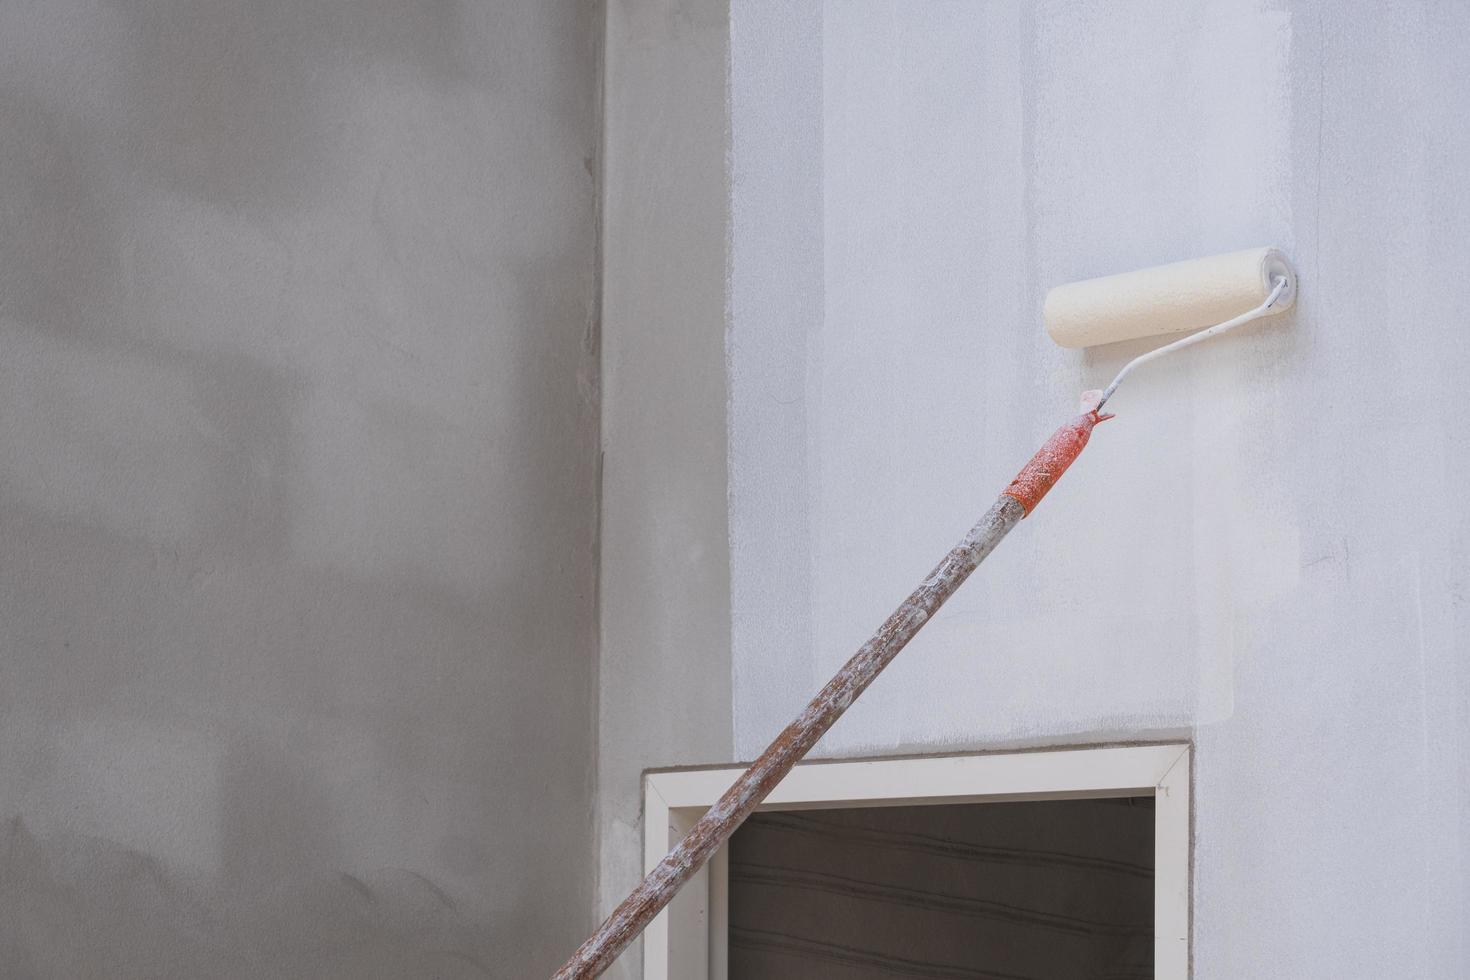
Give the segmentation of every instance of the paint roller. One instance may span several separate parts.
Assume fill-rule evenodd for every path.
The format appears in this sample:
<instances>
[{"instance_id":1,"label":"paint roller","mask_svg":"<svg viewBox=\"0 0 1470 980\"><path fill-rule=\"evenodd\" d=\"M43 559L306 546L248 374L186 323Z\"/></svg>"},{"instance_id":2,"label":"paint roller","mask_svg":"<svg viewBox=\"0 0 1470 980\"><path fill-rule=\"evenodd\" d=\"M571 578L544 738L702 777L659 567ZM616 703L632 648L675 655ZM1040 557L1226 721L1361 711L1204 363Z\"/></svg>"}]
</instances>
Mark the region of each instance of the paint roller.
<instances>
[{"instance_id":1,"label":"paint roller","mask_svg":"<svg viewBox=\"0 0 1470 980\"><path fill-rule=\"evenodd\" d=\"M601 974L671 900L861 694L1015 525L1030 513L1087 445L1094 426L1114 416L1101 412L1123 379L1139 366L1259 318L1284 312L1294 304L1298 280L1289 260L1276 248L1257 248L1058 286L1047 294L1042 315L1049 336L1062 347L1083 348L1159 335L1186 335L1129 361L1104 390L1084 393L1081 414L1056 431L1000 495L994 505L710 809L553 976L553 980L589 980Z\"/></svg>"},{"instance_id":2,"label":"paint roller","mask_svg":"<svg viewBox=\"0 0 1470 980\"><path fill-rule=\"evenodd\" d=\"M1062 347L1083 348L1158 335L1198 331L1129 361L1102 393L1095 408L1106 403L1126 376L1141 365L1264 316L1284 312L1295 304L1297 276L1287 257L1277 248L1260 247L1053 287L1046 297L1042 316L1051 339Z\"/></svg>"}]
</instances>

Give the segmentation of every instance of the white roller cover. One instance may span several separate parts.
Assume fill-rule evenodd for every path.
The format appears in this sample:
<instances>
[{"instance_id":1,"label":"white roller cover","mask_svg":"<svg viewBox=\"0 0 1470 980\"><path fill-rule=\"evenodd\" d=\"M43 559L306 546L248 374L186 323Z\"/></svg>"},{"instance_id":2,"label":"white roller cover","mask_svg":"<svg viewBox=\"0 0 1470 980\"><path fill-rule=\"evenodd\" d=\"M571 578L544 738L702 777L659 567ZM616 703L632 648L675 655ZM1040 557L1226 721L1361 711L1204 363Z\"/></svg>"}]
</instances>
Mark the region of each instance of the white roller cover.
<instances>
[{"instance_id":1,"label":"white roller cover","mask_svg":"<svg viewBox=\"0 0 1470 980\"><path fill-rule=\"evenodd\" d=\"M1289 284L1270 312L1288 309L1295 300L1296 278L1288 259L1276 248L1261 247L1057 286L1047 293L1043 314L1047 332L1055 343L1068 348L1088 347L1154 335L1190 332L1233 318L1265 302L1276 276L1286 276Z\"/></svg>"}]
</instances>

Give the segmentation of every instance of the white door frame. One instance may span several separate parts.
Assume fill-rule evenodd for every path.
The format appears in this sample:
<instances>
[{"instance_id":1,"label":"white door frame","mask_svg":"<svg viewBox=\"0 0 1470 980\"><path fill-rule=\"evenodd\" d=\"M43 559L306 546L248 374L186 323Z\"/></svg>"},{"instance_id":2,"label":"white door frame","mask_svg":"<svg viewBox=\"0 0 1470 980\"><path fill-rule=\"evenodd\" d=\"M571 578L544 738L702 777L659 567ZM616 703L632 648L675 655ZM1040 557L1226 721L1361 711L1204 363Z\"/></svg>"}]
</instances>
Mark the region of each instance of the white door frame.
<instances>
[{"instance_id":1,"label":"white door frame","mask_svg":"<svg viewBox=\"0 0 1470 980\"><path fill-rule=\"evenodd\" d=\"M804 763L792 771L759 807L761 811L1056 799L1078 799L1152 795L1155 799L1155 980L1188 980L1190 967L1191 753L1188 743L1150 744L937 757ZM727 848L722 848L709 864L649 926L643 936L643 980L726 980L728 884ZM644 864L650 871L743 770L739 767L651 772L644 775Z\"/></svg>"}]
</instances>

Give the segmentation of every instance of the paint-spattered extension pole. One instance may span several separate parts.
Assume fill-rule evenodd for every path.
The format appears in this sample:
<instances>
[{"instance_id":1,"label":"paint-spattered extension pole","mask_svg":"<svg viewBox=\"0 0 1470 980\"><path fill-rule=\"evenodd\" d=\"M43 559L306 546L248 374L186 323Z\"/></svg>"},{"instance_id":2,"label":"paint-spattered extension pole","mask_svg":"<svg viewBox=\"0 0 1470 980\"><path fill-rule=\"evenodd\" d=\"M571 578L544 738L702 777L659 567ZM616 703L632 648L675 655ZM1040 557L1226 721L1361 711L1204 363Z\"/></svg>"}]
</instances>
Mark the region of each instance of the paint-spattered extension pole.
<instances>
[{"instance_id":1,"label":"paint-spattered extension pole","mask_svg":"<svg viewBox=\"0 0 1470 980\"><path fill-rule=\"evenodd\" d=\"M1094 408L1058 429L972 529L770 745L557 972L552 980L590 980L600 975L644 929L841 716L1006 535L1038 503L1087 444L1094 425L1107 418Z\"/></svg>"}]
</instances>

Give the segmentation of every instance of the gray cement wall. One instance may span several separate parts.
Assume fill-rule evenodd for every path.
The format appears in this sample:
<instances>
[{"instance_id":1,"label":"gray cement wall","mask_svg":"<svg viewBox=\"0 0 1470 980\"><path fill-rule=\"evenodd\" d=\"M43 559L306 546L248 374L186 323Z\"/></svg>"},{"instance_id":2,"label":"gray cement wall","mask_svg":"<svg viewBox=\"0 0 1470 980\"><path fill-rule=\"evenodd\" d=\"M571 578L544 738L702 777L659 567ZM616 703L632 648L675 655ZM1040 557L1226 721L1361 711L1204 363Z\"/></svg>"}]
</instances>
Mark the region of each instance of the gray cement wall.
<instances>
[{"instance_id":1,"label":"gray cement wall","mask_svg":"<svg viewBox=\"0 0 1470 980\"><path fill-rule=\"evenodd\" d=\"M51 0L0 6L0 778L0 972L15 978L522 977L548 972L590 926L596 403L594 307L596 108L600 14L581 0L486 5L212 0L110 5Z\"/></svg>"},{"instance_id":2,"label":"gray cement wall","mask_svg":"<svg viewBox=\"0 0 1470 980\"><path fill-rule=\"evenodd\" d=\"M606 63L603 271L603 441L598 768L599 916L611 910L639 878L641 863L641 774L645 768L729 760L731 751L726 455L725 316L728 216L726 76L728 0L614 0L608 4ZM627 980L639 975L640 952L635 945L606 975Z\"/></svg>"}]
</instances>

